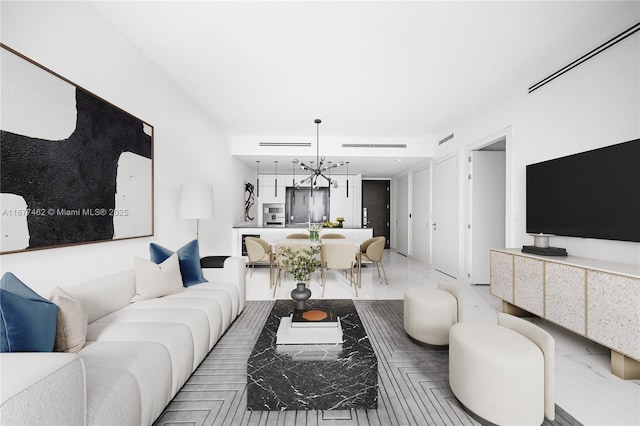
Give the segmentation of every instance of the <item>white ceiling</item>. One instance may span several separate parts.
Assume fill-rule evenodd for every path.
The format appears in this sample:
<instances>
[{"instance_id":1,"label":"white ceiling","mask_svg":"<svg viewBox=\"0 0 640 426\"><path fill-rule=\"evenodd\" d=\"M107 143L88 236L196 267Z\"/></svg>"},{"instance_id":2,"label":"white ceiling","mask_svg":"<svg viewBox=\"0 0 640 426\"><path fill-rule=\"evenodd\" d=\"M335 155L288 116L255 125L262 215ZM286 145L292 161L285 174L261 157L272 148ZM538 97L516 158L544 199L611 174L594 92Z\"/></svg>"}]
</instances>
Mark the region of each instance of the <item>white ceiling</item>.
<instances>
[{"instance_id":1,"label":"white ceiling","mask_svg":"<svg viewBox=\"0 0 640 426\"><path fill-rule=\"evenodd\" d=\"M225 2L213 1L132 1L124 2L94 2L97 8L132 42L221 125L231 135L315 138L314 118L323 119L322 137L351 138L383 138L391 141L418 137L430 145L455 130L454 125L500 98L521 91L634 24L639 17L640 2L588 1L502 1L498 2L420 1L351 1ZM391 175L407 169L407 164L396 163L385 172ZM372 159L357 165L353 168L372 170L376 165ZM244 158L251 165L259 157Z\"/></svg>"}]
</instances>

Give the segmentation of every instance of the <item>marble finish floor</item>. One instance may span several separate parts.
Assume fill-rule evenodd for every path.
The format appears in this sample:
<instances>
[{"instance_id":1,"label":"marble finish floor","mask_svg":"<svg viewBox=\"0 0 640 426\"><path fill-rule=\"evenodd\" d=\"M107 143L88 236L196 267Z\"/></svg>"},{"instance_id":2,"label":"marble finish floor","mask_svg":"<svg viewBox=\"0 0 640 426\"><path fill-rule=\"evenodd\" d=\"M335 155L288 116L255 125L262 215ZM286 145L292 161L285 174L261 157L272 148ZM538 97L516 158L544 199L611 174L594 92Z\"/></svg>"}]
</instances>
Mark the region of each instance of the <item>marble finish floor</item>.
<instances>
[{"instance_id":1,"label":"marble finish floor","mask_svg":"<svg viewBox=\"0 0 640 426\"><path fill-rule=\"evenodd\" d=\"M536 318L532 320L552 334L556 341L556 403L584 425L640 425L640 380L622 380L610 373L610 351L606 348L565 330L544 320ZM451 281L452 279L427 266L386 249L383 260L389 283L388 287L378 275L374 264L362 269L362 283L358 293L358 300L385 300L402 299L406 289L415 286L436 287L439 281ZM489 286L472 285L465 288L464 297L464 320L495 323L497 313L501 308L500 300L489 294ZM273 290L269 288L268 267L256 267L251 277L247 274L247 300L273 300ZM329 271L324 299L356 298L354 290L349 284L348 278L340 271ZM281 287L276 288L275 299L287 299L295 284L291 277L284 277ZM322 290L317 272L311 281L312 298L320 298Z\"/></svg>"}]
</instances>

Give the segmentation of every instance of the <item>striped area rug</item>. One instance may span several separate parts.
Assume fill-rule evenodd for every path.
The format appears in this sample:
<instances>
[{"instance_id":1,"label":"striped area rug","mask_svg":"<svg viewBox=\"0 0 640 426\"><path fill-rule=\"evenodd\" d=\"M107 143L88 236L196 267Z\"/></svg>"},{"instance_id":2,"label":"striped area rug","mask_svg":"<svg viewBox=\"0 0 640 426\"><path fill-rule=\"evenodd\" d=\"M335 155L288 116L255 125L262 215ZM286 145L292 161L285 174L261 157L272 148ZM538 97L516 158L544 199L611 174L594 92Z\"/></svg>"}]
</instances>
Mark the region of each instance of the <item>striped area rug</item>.
<instances>
[{"instance_id":1,"label":"striped area rug","mask_svg":"<svg viewBox=\"0 0 640 426\"><path fill-rule=\"evenodd\" d=\"M342 425L475 425L480 424L464 411L450 390L448 383L448 350L425 348L410 341L403 329L403 300L353 301L372 342L378 359L379 379L379 401L377 410L299 411L246 411L246 363L260 331L273 305L273 301L250 301L241 314L157 420L156 425ZM544 425L580 425L577 421L556 405L556 422L545 421Z\"/></svg>"}]
</instances>

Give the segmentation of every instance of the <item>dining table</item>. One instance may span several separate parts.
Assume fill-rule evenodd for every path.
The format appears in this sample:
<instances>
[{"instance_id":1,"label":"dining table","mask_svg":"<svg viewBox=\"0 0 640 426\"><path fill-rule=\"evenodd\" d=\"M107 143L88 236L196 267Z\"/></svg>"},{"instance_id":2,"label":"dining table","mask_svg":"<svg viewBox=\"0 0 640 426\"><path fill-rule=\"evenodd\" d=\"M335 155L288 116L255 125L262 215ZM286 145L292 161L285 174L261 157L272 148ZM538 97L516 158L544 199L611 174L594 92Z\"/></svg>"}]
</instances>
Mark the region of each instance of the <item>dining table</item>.
<instances>
[{"instance_id":1,"label":"dining table","mask_svg":"<svg viewBox=\"0 0 640 426\"><path fill-rule=\"evenodd\" d=\"M281 239L276 241L271 244L271 251L273 254L273 264L275 277L274 278L274 297L275 297L279 276L279 272L277 268L277 249L284 246L304 248L312 248L320 246L323 244L351 244L357 247L356 258L353 260L356 262L354 266L358 267L358 272L356 278L356 284L358 288L361 288L361 265L360 244L347 239L326 239L324 240L321 238L317 240L293 238L289 239Z\"/></svg>"}]
</instances>

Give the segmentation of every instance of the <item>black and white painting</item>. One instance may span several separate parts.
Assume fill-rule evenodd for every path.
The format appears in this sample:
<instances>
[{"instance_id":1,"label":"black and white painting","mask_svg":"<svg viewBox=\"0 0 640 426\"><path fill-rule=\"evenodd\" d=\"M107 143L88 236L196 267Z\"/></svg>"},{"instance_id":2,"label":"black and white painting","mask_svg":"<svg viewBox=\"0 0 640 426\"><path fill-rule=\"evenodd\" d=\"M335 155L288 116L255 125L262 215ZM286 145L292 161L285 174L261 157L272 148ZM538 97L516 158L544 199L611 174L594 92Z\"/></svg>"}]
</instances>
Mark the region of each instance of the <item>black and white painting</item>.
<instances>
[{"instance_id":1,"label":"black and white painting","mask_svg":"<svg viewBox=\"0 0 640 426\"><path fill-rule=\"evenodd\" d=\"M4 253L153 235L153 127L19 54L3 45L1 50L0 159L0 209L1 229L0 252Z\"/></svg>"},{"instance_id":2,"label":"black and white painting","mask_svg":"<svg viewBox=\"0 0 640 426\"><path fill-rule=\"evenodd\" d=\"M244 190L244 218L245 222L249 222L255 220L255 215L253 212L253 207L255 203L254 190L254 186L251 182L245 181L244 184L245 185Z\"/></svg>"}]
</instances>

